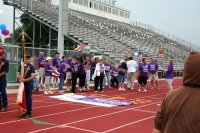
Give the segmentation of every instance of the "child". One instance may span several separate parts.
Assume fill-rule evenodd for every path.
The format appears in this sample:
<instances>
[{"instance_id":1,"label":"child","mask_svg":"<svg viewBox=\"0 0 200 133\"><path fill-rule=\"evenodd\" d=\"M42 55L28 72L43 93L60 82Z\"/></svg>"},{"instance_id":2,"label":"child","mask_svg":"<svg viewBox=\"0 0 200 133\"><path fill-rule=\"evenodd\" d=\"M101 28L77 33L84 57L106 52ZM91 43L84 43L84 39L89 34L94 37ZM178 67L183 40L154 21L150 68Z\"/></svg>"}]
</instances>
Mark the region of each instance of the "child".
<instances>
[{"instance_id":1,"label":"child","mask_svg":"<svg viewBox=\"0 0 200 133\"><path fill-rule=\"evenodd\" d=\"M113 70L111 72L111 83L112 87L114 87L118 88L119 83L118 82L117 77L118 79L118 71L117 66L114 66Z\"/></svg>"},{"instance_id":2,"label":"child","mask_svg":"<svg viewBox=\"0 0 200 133\"><path fill-rule=\"evenodd\" d=\"M126 73L127 71L125 66L126 64L124 60L122 60L121 59L120 64L118 67L119 72L118 70L118 76L119 88L120 92L121 90L124 91L125 91L124 86L125 79L126 77Z\"/></svg>"},{"instance_id":3,"label":"child","mask_svg":"<svg viewBox=\"0 0 200 133\"><path fill-rule=\"evenodd\" d=\"M70 63L70 67L72 70L72 88L71 92L74 93L76 93L76 89L75 91L77 82L78 74L78 65L79 67L78 61L78 57L74 56L72 58L72 62Z\"/></svg>"},{"instance_id":4,"label":"child","mask_svg":"<svg viewBox=\"0 0 200 133\"><path fill-rule=\"evenodd\" d=\"M50 86L52 81L52 68L53 70L52 63L52 58L50 57L48 57L46 58L47 62L46 61L44 68L45 66L45 89L44 94L52 94L54 93L50 90Z\"/></svg>"},{"instance_id":5,"label":"child","mask_svg":"<svg viewBox=\"0 0 200 133\"><path fill-rule=\"evenodd\" d=\"M60 73L59 77L60 81L59 84L59 94L63 94L63 92L62 88L65 80L67 68L69 67L63 62L65 61L61 61L61 63L59 69L59 73Z\"/></svg>"}]
</instances>

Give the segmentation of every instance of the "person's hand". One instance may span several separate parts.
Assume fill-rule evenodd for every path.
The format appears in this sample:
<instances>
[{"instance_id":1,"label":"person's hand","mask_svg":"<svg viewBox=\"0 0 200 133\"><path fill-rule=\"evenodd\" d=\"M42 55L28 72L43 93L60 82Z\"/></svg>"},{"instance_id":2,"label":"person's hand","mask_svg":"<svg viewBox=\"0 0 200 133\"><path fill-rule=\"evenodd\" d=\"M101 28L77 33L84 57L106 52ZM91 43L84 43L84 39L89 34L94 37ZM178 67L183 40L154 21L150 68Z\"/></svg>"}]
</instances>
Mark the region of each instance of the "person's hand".
<instances>
[{"instance_id":1,"label":"person's hand","mask_svg":"<svg viewBox=\"0 0 200 133\"><path fill-rule=\"evenodd\" d=\"M21 78L20 80L19 78L19 82L25 82L25 79Z\"/></svg>"}]
</instances>

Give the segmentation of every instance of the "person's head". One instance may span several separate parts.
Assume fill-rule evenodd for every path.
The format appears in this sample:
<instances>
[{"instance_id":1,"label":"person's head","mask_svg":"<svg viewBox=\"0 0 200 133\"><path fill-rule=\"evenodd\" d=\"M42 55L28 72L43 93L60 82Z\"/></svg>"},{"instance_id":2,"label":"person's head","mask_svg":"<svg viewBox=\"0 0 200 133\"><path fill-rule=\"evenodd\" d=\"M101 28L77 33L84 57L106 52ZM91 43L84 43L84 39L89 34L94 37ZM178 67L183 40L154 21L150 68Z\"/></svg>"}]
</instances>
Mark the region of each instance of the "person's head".
<instances>
[{"instance_id":1,"label":"person's head","mask_svg":"<svg viewBox=\"0 0 200 133\"><path fill-rule=\"evenodd\" d=\"M44 52L40 52L39 56L42 57L44 57Z\"/></svg>"},{"instance_id":2,"label":"person's head","mask_svg":"<svg viewBox=\"0 0 200 133\"><path fill-rule=\"evenodd\" d=\"M145 64L146 64L146 58L142 58L142 63Z\"/></svg>"},{"instance_id":3,"label":"person's head","mask_svg":"<svg viewBox=\"0 0 200 133\"><path fill-rule=\"evenodd\" d=\"M153 63L155 62L155 58L153 56L151 59L152 64Z\"/></svg>"},{"instance_id":4,"label":"person's head","mask_svg":"<svg viewBox=\"0 0 200 133\"><path fill-rule=\"evenodd\" d=\"M0 51L0 60L4 59L5 57L5 52L4 51Z\"/></svg>"},{"instance_id":5,"label":"person's head","mask_svg":"<svg viewBox=\"0 0 200 133\"><path fill-rule=\"evenodd\" d=\"M51 57L47 57L46 60L49 64L52 62L52 58Z\"/></svg>"},{"instance_id":6,"label":"person's head","mask_svg":"<svg viewBox=\"0 0 200 133\"><path fill-rule=\"evenodd\" d=\"M56 52L55 55L56 58L60 58L60 53L58 52Z\"/></svg>"},{"instance_id":7,"label":"person's head","mask_svg":"<svg viewBox=\"0 0 200 133\"><path fill-rule=\"evenodd\" d=\"M99 59L99 63L103 63L103 58L101 56Z\"/></svg>"},{"instance_id":8,"label":"person's head","mask_svg":"<svg viewBox=\"0 0 200 133\"><path fill-rule=\"evenodd\" d=\"M113 67L114 70L117 70L117 67L119 66L115 65Z\"/></svg>"},{"instance_id":9,"label":"person's head","mask_svg":"<svg viewBox=\"0 0 200 133\"><path fill-rule=\"evenodd\" d=\"M30 55L26 55L25 57L26 59L25 60L25 64L30 64L31 62L31 56Z\"/></svg>"},{"instance_id":10,"label":"person's head","mask_svg":"<svg viewBox=\"0 0 200 133\"><path fill-rule=\"evenodd\" d=\"M173 59L170 59L169 61L169 65L173 65L174 63Z\"/></svg>"},{"instance_id":11,"label":"person's head","mask_svg":"<svg viewBox=\"0 0 200 133\"><path fill-rule=\"evenodd\" d=\"M133 57L129 57L129 60L133 60Z\"/></svg>"},{"instance_id":12,"label":"person's head","mask_svg":"<svg viewBox=\"0 0 200 133\"><path fill-rule=\"evenodd\" d=\"M62 60L64 61L68 58L66 56L62 56Z\"/></svg>"},{"instance_id":13,"label":"person's head","mask_svg":"<svg viewBox=\"0 0 200 133\"><path fill-rule=\"evenodd\" d=\"M109 61L111 60L107 59L104 61L108 64L111 62Z\"/></svg>"},{"instance_id":14,"label":"person's head","mask_svg":"<svg viewBox=\"0 0 200 133\"><path fill-rule=\"evenodd\" d=\"M99 57L96 57L95 60L96 63L100 62L99 61Z\"/></svg>"},{"instance_id":15,"label":"person's head","mask_svg":"<svg viewBox=\"0 0 200 133\"><path fill-rule=\"evenodd\" d=\"M77 56L73 56L72 59L73 62L77 62L78 61L78 57Z\"/></svg>"},{"instance_id":16,"label":"person's head","mask_svg":"<svg viewBox=\"0 0 200 133\"><path fill-rule=\"evenodd\" d=\"M85 60L84 57L80 57L82 58L79 58L79 62L80 64L84 64Z\"/></svg>"},{"instance_id":17,"label":"person's head","mask_svg":"<svg viewBox=\"0 0 200 133\"><path fill-rule=\"evenodd\" d=\"M187 56L184 64L183 79L183 85L186 86L197 88L200 88L200 68L199 70L200 62L200 52L194 51L192 52Z\"/></svg>"}]
</instances>

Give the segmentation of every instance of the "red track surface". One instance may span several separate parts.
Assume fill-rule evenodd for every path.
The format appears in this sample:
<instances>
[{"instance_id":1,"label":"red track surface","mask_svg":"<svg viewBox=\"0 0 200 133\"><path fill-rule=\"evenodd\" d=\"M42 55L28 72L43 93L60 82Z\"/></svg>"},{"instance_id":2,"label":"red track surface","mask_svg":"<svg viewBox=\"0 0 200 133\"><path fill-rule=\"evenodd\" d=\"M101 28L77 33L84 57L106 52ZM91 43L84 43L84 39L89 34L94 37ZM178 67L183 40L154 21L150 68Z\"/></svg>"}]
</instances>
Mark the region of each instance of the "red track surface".
<instances>
[{"instance_id":1,"label":"red track surface","mask_svg":"<svg viewBox=\"0 0 200 133\"><path fill-rule=\"evenodd\" d=\"M137 93L137 88L135 85L134 91L128 90L124 92L113 89L108 90L106 89L104 94L99 93L95 94L91 91L80 95L88 95L98 97L104 97L113 99L130 100L137 104L126 106L121 106L109 108L102 107L84 104L75 103L57 100L53 99L49 99L48 96L42 94L33 96L33 115L31 119L22 119L18 118L18 112L16 104L15 105L16 94L12 94L8 95L9 101L9 106L8 111L4 113L0 113L0 133L19 133L34 132L32 133L40 132L44 132L53 133L57 132L62 133L86 133L90 132L95 133L128 133L132 132L139 133L152 133L153 121L154 116L159 104L168 91L166 83L163 81L159 81L160 86L161 90L151 90L147 93ZM56 124L54 125L49 125L35 124L32 119L46 122ZM177 88L181 85L182 80L176 79L173 84L174 87Z\"/></svg>"}]
</instances>

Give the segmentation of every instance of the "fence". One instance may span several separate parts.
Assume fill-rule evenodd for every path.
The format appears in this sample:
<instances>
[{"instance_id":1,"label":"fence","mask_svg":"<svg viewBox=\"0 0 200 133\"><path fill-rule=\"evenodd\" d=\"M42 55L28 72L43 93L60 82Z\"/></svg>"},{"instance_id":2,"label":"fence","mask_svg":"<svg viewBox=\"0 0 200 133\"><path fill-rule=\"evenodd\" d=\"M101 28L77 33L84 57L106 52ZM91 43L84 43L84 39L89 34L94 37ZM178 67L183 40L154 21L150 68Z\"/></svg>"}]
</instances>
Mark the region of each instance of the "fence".
<instances>
[{"instance_id":1,"label":"fence","mask_svg":"<svg viewBox=\"0 0 200 133\"><path fill-rule=\"evenodd\" d=\"M9 73L7 75L7 81L10 82L17 82L16 74L20 63L21 51L21 47L15 45L9 44L4 44L3 46L6 52L6 57L9 62L10 67L9 68ZM33 61L35 59L37 58L34 58L34 57L38 57L40 52L42 52L46 55L44 56L49 56L53 57L58 50L57 49L38 48L26 47L26 54L28 54L32 56L33 56ZM64 51L64 54L65 56L77 54L77 51L69 50L59 50L60 51Z\"/></svg>"}]
</instances>

